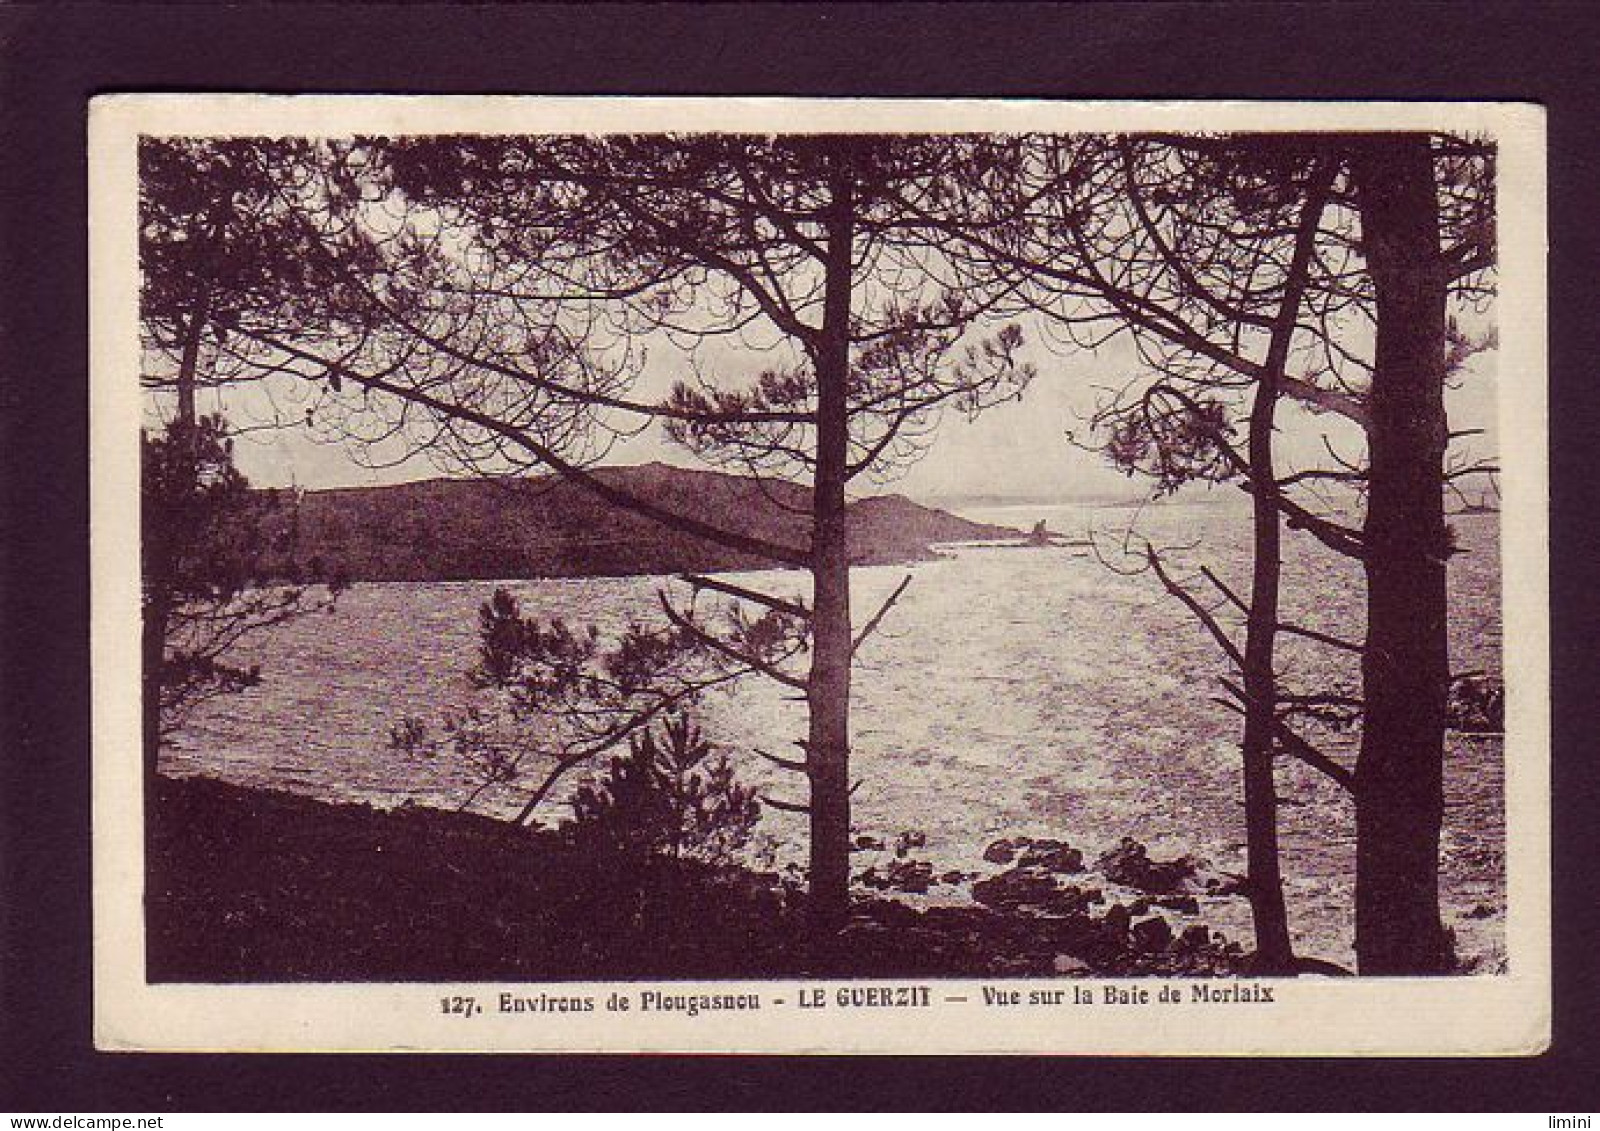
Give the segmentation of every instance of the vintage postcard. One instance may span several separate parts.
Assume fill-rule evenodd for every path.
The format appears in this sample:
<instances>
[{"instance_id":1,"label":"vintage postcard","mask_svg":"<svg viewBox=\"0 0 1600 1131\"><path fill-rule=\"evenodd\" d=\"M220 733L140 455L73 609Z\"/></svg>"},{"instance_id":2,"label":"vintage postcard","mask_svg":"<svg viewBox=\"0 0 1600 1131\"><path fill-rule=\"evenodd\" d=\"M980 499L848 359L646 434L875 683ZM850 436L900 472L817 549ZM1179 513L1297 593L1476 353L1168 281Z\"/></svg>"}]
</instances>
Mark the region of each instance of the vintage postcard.
<instances>
[{"instance_id":1,"label":"vintage postcard","mask_svg":"<svg viewBox=\"0 0 1600 1131\"><path fill-rule=\"evenodd\" d=\"M103 1050L1460 1055L1538 1054L1550 1036L1544 120L1524 105L125 95L91 105L96 1044Z\"/></svg>"}]
</instances>

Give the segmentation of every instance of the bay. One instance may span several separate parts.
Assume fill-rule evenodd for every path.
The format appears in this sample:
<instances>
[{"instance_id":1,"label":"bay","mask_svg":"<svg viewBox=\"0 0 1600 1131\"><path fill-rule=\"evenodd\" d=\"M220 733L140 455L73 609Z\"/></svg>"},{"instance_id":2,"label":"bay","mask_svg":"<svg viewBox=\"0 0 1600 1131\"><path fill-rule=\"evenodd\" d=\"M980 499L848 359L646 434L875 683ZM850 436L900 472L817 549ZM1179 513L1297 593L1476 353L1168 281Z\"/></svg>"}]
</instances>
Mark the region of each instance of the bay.
<instances>
[{"instance_id":1,"label":"bay","mask_svg":"<svg viewBox=\"0 0 1600 1131\"><path fill-rule=\"evenodd\" d=\"M993 871L980 857L992 839L1023 834L1067 840L1092 857L1126 835L1140 839L1156 857L1190 853L1227 872L1244 870L1237 717L1213 702L1226 663L1204 631L1149 575L1123 575L1147 538L1187 577L1205 563L1239 592L1248 581L1248 518L1235 499L1207 498L1144 508L1066 505L966 508L963 517L1026 529L1041 519L1070 539L1095 535L1098 554L1081 547L956 546L938 560L855 570L852 597L858 624L910 573L912 583L858 658L853 709L854 820L858 833L891 842L902 831L922 834L934 870ZM355 584L331 612L301 618L248 641L235 658L263 666L260 687L203 705L167 751L166 771L381 805L457 806L475 783L446 757L422 762L389 750L389 728L407 715L430 720L470 705L477 609L500 583L520 597L528 614L615 629L657 616L656 594L668 577ZM1490 971L1502 964L1505 830L1503 742L1451 733L1446 768L1447 807L1441 882L1447 918L1463 953ZM1353 810L1348 797L1322 776L1294 762L1280 770L1285 871L1293 927L1302 953L1352 963ZM790 752L805 728L803 709L788 689L753 679L703 703L704 729L734 759L741 776L780 796L799 798L795 783L752 751ZM1501 671L1497 516L1468 514L1451 520L1462 549L1450 566L1452 669ZM1296 532L1286 542L1286 618L1357 641L1363 633L1360 564L1337 559ZM1355 658L1298 640L1284 640L1282 676L1298 690L1360 689ZM804 858L804 818L767 808L756 851L768 865L797 867ZM1248 941L1248 908L1232 898L1202 900L1204 921ZM807 595L804 575L773 571L729 576L771 591ZM509 815L522 803L515 789L481 797L478 808ZM1321 734L1323 748L1351 765L1356 735ZM547 823L565 818L564 794L556 794L540 814ZM956 902L965 890L950 885L926 898Z\"/></svg>"}]
</instances>

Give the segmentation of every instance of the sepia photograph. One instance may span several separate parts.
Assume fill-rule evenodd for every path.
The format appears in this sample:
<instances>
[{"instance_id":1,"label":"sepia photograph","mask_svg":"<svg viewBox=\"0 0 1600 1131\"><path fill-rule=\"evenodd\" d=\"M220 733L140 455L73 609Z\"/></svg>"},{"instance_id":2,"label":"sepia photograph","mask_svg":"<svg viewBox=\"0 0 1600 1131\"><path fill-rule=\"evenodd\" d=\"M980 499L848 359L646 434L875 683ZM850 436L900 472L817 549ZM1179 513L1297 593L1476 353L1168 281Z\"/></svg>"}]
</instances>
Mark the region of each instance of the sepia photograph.
<instances>
[{"instance_id":1,"label":"sepia photograph","mask_svg":"<svg viewBox=\"0 0 1600 1131\"><path fill-rule=\"evenodd\" d=\"M93 110L97 1028L103 1048L1537 1053L1549 1038L1542 117L1522 106L809 102L794 100L280 98L191 96L99 98Z\"/></svg>"}]
</instances>

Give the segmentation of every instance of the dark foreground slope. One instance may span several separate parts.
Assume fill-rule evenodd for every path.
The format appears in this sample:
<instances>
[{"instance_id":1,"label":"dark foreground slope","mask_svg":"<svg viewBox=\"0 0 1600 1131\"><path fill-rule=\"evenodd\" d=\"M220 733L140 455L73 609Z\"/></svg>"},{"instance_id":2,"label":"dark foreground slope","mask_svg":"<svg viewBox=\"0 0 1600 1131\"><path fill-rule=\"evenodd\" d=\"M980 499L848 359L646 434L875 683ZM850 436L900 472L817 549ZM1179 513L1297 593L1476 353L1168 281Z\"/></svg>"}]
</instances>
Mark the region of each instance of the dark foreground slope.
<instances>
[{"instance_id":1,"label":"dark foreground slope","mask_svg":"<svg viewBox=\"0 0 1600 1131\"><path fill-rule=\"evenodd\" d=\"M580 851L559 832L525 829L488 818L416 807L385 811L194 779L160 779L149 837L147 907L148 977L157 982L563 980L642 978L764 978L808 975L925 977L1078 974L1230 974L1241 967L1240 951L1198 927L1179 938L1150 939L1120 903L1095 913L1082 906L1035 912L1007 901L920 909L860 892L847 930L820 946L807 943L803 895L796 884L775 874L662 860L641 868Z\"/></svg>"},{"instance_id":2,"label":"dark foreground slope","mask_svg":"<svg viewBox=\"0 0 1600 1131\"><path fill-rule=\"evenodd\" d=\"M624 575L759 568L774 564L757 556L734 551L611 504L580 485L552 476L519 480L438 480L393 486L305 492L296 502L284 492L277 497L297 522L297 557L302 563L317 559L324 572L354 580L451 580ZM808 545L808 494L796 484L651 464L597 470L599 479L665 510L804 551ZM857 565L926 559L936 543L1014 537L1017 532L974 522L891 495L857 500L850 507L851 553Z\"/></svg>"}]
</instances>

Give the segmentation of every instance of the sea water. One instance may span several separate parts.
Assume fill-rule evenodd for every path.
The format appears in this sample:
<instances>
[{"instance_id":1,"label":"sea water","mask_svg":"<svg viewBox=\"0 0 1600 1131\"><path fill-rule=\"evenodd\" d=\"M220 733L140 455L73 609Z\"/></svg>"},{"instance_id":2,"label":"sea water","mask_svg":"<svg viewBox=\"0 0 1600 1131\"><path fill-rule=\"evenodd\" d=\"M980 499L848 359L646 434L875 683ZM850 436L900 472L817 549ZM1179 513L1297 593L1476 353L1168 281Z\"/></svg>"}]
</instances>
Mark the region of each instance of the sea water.
<instances>
[{"instance_id":1,"label":"sea water","mask_svg":"<svg viewBox=\"0 0 1600 1131\"><path fill-rule=\"evenodd\" d=\"M913 581L858 655L852 715L856 832L890 843L902 832L920 833L927 843L912 853L945 870L994 871L980 856L993 839L1024 834L1066 840L1092 858L1124 835L1144 841L1156 857L1192 853L1220 871L1244 871L1238 717L1214 702L1227 662L1203 629L1149 574L1132 573L1146 540L1164 551L1175 574L1204 589L1196 571L1206 565L1237 593L1248 592L1249 517L1235 502L1209 500L1140 509L1024 506L966 510L963 517L1027 529L1040 519L1066 539L1097 544L948 546L939 560L855 570L851 598L859 625L909 573ZM612 630L658 618L657 593L670 578L628 578L356 584L325 614L308 615L248 641L236 658L263 666L259 688L204 704L174 741L165 768L340 800L456 807L475 783L448 755L420 760L389 749L389 728L408 715L431 723L476 701L466 673L475 661L477 609L500 583L520 597L526 614ZM1499 739L1449 736L1441 884L1447 917L1461 951L1491 971L1501 962L1504 889L1503 745ZM1317 772L1292 762L1279 772L1285 881L1297 946L1305 954L1351 963L1354 810L1347 795ZM806 720L793 690L755 678L702 704L704 730L734 759L742 777L777 796L801 800L800 782L753 753L756 748L792 756ZM1452 669L1500 672L1499 562L1496 515L1452 519L1461 549L1450 566ZM1360 564L1336 558L1302 533L1290 533L1285 544L1284 619L1359 641L1364 632ZM1286 685L1302 691L1360 691L1356 657L1284 637L1279 666ZM805 855L805 818L767 807L756 843L770 865L798 867ZM1235 898L1202 901L1205 921L1247 942L1248 908ZM805 575L775 571L731 575L731 580L788 595L809 595ZM1351 765L1358 734L1318 733L1325 751ZM518 790L481 796L476 807L508 816L521 806ZM565 818L564 792L556 791L539 815L548 823ZM935 888L931 899L966 899L964 888ZM1239 622L1213 590L1223 623Z\"/></svg>"}]
</instances>

